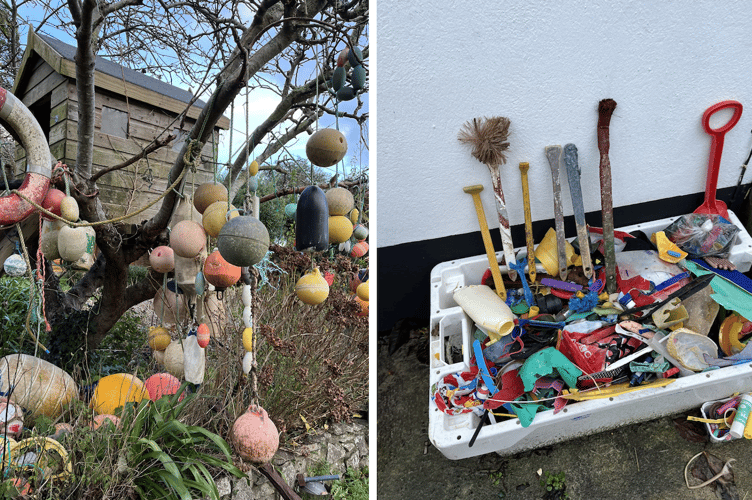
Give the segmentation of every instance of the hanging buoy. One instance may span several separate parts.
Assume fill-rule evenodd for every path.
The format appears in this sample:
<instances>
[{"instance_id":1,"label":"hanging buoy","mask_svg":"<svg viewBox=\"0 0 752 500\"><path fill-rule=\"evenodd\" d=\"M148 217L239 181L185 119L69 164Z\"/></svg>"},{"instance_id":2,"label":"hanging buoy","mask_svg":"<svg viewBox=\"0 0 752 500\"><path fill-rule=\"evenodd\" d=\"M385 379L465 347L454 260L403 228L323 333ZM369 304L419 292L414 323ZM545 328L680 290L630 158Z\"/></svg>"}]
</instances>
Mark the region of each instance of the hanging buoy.
<instances>
[{"instance_id":1,"label":"hanging buoy","mask_svg":"<svg viewBox=\"0 0 752 500\"><path fill-rule=\"evenodd\" d=\"M206 234L202 226L197 222L190 220L183 220L174 225L170 233L170 246L176 255L189 259L195 258L204 249L206 240Z\"/></svg>"},{"instance_id":2,"label":"hanging buoy","mask_svg":"<svg viewBox=\"0 0 752 500\"><path fill-rule=\"evenodd\" d=\"M60 258L58 247L58 237L60 229L66 224L64 222L55 220L52 221L44 220L42 224L42 231L40 245L42 252L48 259L52 261Z\"/></svg>"},{"instance_id":3,"label":"hanging buoy","mask_svg":"<svg viewBox=\"0 0 752 500\"><path fill-rule=\"evenodd\" d=\"M361 50L357 47L352 47L347 56L349 64L353 67L357 66L362 65L363 59L363 55Z\"/></svg>"},{"instance_id":4,"label":"hanging buoy","mask_svg":"<svg viewBox=\"0 0 752 500\"><path fill-rule=\"evenodd\" d=\"M207 234L215 238L216 238L224 225L230 219L240 216L240 213L238 209L232 205L228 205L226 201L218 201L208 206L203 213L202 222L203 227Z\"/></svg>"},{"instance_id":5,"label":"hanging buoy","mask_svg":"<svg viewBox=\"0 0 752 500\"><path fill-rule=\"evenodd\" d=\"M279 443L279 434L276 427L264 409L258 406L251 405L244 414L239 417L234 423L231 434L231 440L238 454L243 458L257 464L262 464L270 461L278 449Z\"/></svg>"},{"instance_id":6,"label":"hanging buoy","mask_svg":"<svg viewBox=\"0 0 752 500\"><path fill-rule=\"evenodd\" d=\"M163 364L166 370L171 374L178 378L182 378L184 374L184 362L183 347L179 341L172 341L165 350Z\"/></svg>"},{"instance_id":7,"label":"hanging buoy","mask_svg":"<svg viewBox=\"0 0 752 500\"><path fill-rule=\"evenodd\" d=\"M306 274L299 279L295 287L296 293L299 299L303 302L310 305L317 305L321 303L328 297L329 291L329 286L317 266L312 272Z\"/></svg>"},{"instance_id":8,"label":"hanging buoy","mask_svg":"<svg viewBox=\"0 0 752 500\"><path fill-rule=\"evenodd\" d=\"M21 255L17 254L13 254L6 259L4 263L4 269L6 273L10 276L15 277L21 276L26 273L27 269L26 263L24 259Z\"/></svg>"},{"instance_id":9,"label":"hanging buoy","mask_svg":"<svg viewBox=\"0 0 752 500\"><path fill-rule=\"evenodd\" d=\"M178 294L169 288L170 284L175 287L174 281L170 281L166 289L161 288L157 291L153 300L153 309L166 324L175 324L186 319L188 312L188 307L183 293Z\"/></svg>"},{"instance_id":10,"label":"hanging buoy","mask_svg":"<svg viewBox=\"0 0 752 500\"><path fill-rule=\"evenodd\" d=\"M354 209L354 198L352 194L348 189L341 187L336 187L328 190L326 193L327 204L330 216L345 216Z\"/></svg>"},{"instance_id":11,"label":"hanging buoy","mask_svg":"<svg viewBox=\"0 0 752 500\"><path fill-rule=\"evenodd\" d=\"M329 243L329 230L328 226L329 214L327 201L325 193L317 186L309 186L302 192L298 201L296 215L296 248L300 251L322 251L328 249Z\"/></svg>"},{"instance_id":12,"label":"hanging buoy","mask_svg":"<svg viewBox=\"0 0 752 500\"><path fill-rule=\"evenodd\" d=\"M217 238L217 247L222 256L228 263L240 267L252 266L263 260L269 248L270 242L268 230L261 221L252 216L240 216L232 219L223 226Z\"/></svg>"},{"instance_id":13,"label":"hanging buoy","mask_svg":"<svg viewBox=\"0 0 752 500\"><path fill-rule=\"evenodd\" d=\"M345 47L339 54L336 63L338 67L340 67L344 66L347 61L348 61L349 47Z\"/></svg>"},{"instance_id":14,"label":"hanging buoy","mask_svg":"<svg viewBox=\"0 0 752 500\"><path fill-rule=\"evenodd\" d=\"M366 281L362 283L357 287L356 292L357 296L364 301L368 302L369 300L369 282L367 279Z\"/></svg>"},{"instance_id":15,"label":"hanging buoy","mask_svg":"<svg viewBox=\"0 0 752 500\"><path fill-rule=\"evenodd\" d=\"M204 276L207 281L219 289L224 289L232 286L240 280L241 268L228 263L222 256L218 250L214 250L207 258L204 265Z\"/></svg>"},{"instance_id":16,"label":"hanging buoy","mask_svg":"<svg viewBox=\"0 0 752 500\"><path fill-rule=\"evenodd\" d=\"M163 245L155 248L149 255L149 261L152 268L155 271L159 273L166 273L172 271L175 263L174 258L174 252L172 248Z\"/></svg>"},{"instance_id":17,"label":"hanging buoy","mask_svg":"<svg viewBox=\"0 0 752 500\"><path fill-rule=\"evenodd\" d=\"M310 162L317 166L326 168L334 165L344 157L347 151L347 142L344 135L336 129L328 128L323 128L314 133L308 140L306 146L306 154Z\"/></svg>"},{"instance_id":18,"label":"hanging buoy","mask_svg":"<svg viewBox=\"0 0 752 500\"><path fill-rule=\"evenodd\" d=\"M350 86L343 86L338 92L337 90L336 96L339 101L349 101L355 98L356 94L354 89Z\"/></svg>"},{"instance_id":19,"label":"hanging buoy","mask_svg":"<svg viewBox=\"0 0 752 500\"><path fill-rule=\"evenodd\" d=\"M124 373L119 373L106 376L100 379L94 391L90 402L89 407L99 414L114 414L116 410L129 402L140 403L146 396L148 399L148 392L140 379L130 374Z\"/></svg>"},{"instance_id":20,"label":"hanging buoy","mask_svg":"<svg viewBox=\"0 0 752 500\"><path fill-rule=\"evenodd\" d=\"M329 229L329 244L339 244L349 240L353 233L353 226L349 219L344 216L339 215L335 216L330 216L328 221Z\"/></svg>"},{"instance_id":21,"label":"hanging buoy","mask_svg":"<svg viewBox=\"0 0 752 500\"><path fill-rule=\"evenodd\" d=\"M290 203L285 206L285 215L288 219L292 219L296 216L297 204L295 203Z\"/></svg>"},{"instance_id":22,"label":"hanging buoy","mask_svg":"<svg viewBox=\"0 0 752 500\"><path fill-rule=\"evenodd\" d=\"M368 237L369 231L364 225L360 224L356 224L353 229L353 237L359 241L363 241Z\"/></svg>"},{"instance_id":23,"label":"hanging buoy","mask_svg":"<svg viewBox=\"0 0 752 500\"><path fill-rule=\"evenodd\" d=\"M248 179L248 191L254 193L258 190L259 182L258 178L255 176L253 176Z\"/></svg>"},{"instance_id":24,"label":"hanging buoy","mask_svg":"<svg viewBox=\"0 0 752 500\"><path fill-rule=\"evenodd\" d=\"M61 200L60 207L60 213L61 217L68 221L72 222L76 222L79 218L79 208L78 204L75 199L71 196L66 196Z\"/></svg>"},{"instance_id":25,"label":"hanging buoy","mask_svg":"<svg viewBox=\"0 0 752 500\"><path fill-rule=\"evenodd\" d=\"M196 295L200 296L204 294L206 290L206 281L204 277L204 273L202 271L198 271L195 278L194 283L194 288Z\"/></svg>"},{"instance_id":26,"label":"hanging buoy","mask_svg":"<svg viewBox=\"0 0 752 500\"><path fill-rule=\"evenodd\" d=\"M361 90L365 87L366 77L366 72L365 68L361 65L353 66L351 77L351 81L353 89L357 91Z\"/></svg>"},{"instance_id":27,"label":"hanging buoy","mask_svg":"<svg viewBox=\"0 0 752 500\"><path fill-rule=\"evenodd\" d=\"M161 325L156 327L150 327L148 334L148 344L151 349L159 351L164 351L171 342L171 338L169 330Z\"/></svg>"},{"instance_id":28,"label":"hanging buoy","mask_svg":"<svg viewBox=\"0 0 752 500\"><path fill-rule=\"evenodd\" d=\"M198 187L194 193L193 202L194 206L199 213L203 214L207 207L213 203L220 201L224 201L226 203L228 199L228 193L227 189L223 184L210 182L202 184Z\"/></svg>"},{"instance_id":29,"label":"hanging buoy","mask_svg":"<svg viewBox=\"0 0 752 500\"><path fill-rule=\"evenodd\" d=\"M165 396L175 395L180 388L181 384L179 379L168 373L157 373L146 379L145 386L148 392L150 401L156 401ZM179 401L185 398L185 394L180 394Z\"/></svg>"},{"instance_id":30,"label":"hanging buoy","mask_svg":"<svg viewBox=\"0 0 752 500\"><path fill-rule=\"evenodd\" d=\"M253 358L254 360L253 354L251 351L247 351L244 356L242 362L242 368L245 375L249 374L253 366Z\"/></svg>"},{"instance_id":31,"label":"hanging buoy","mask_svg":"<svg viewBox=\"0 0 752 500\"><path fill-rule=\"evenodd\" d=\"M339 66L334 69L332 80L332 86L336 92L339 90L346 84L346 71L344 66Z\"/></svg>"},{"instance_id":32,"label":"hanging buoy","mask_svg":"<svg viewBox=\"0 0 752 500\"><path fill-rule=\"evenodd\" d=\"M60 229L58 236L58 253L63 260L70 262L74 262L80 259L86 251L88 243L87 233L84 227L70 227L66 225Z\"/></svg>"},{"instance_id":33,"label":"hanging buoy","mask_svg":"<svg viewBox=\"0 0 752 500\"><path fill-rule=\"evenodd\" d=\"M61 202L66 196L64 192L55 188L49 188L46 196L40 205L47 210L58 216L61 216ZM48 215L42 212L42 217L46 220L53 220Z\"/></svg>"},{"instance_id":34,"label":"hanging buoy","mask_svg":"<svg viewBox=\"0 0 752 500\"><path fill-rule=\"evenodd\" d=\"M361 241L353 245L350 255L354 258L360 258L367 254L369 248L368 243L364 241Z\"/></svg>"},{"instance_id":35,"label":"hanging buoy","mask_svg":"<svg viewBox=\"0 0 752 500\"><path fill-rule=\"evenodd\" d=\"M252 327L246 327L243 331L242 336L242 340L244 349L248 352L253 352L253 344L254 340L253 335L253 331Z\"/></svg>"},{"instance_id":36,"label":"hanging buoy","mask_svg":"<svg viewBox=\"0 0 752 500\"><path fill-rule=\"evenodd\" d=\"M255 176L258 174L259 170L259 163L255 160L253 160L249 166L249 175L251 176Z\"/></svg>"},{"instance_id":37,"label":"hanging buoy","mask_svg":"<svg viewBox=\"0 0 752 500\"><path fill-rule=\"evenodd\" d=\"M209 343L210 339L210 332L208 327L204 322L198 326L197 331L197 335L198 345L202 348L206 348Z\"/></svg>"},{"instance_id":38,"label":"hanging buoy","mask_svg":"<svg viewBox=\"0 0 752 500\"><path fill-rule=\"evenodd\" d=\"M354 225L358 223L359 211L357 208L353 208L349 213L349 217L351 221Z\"/></svg>"}]
</instances>

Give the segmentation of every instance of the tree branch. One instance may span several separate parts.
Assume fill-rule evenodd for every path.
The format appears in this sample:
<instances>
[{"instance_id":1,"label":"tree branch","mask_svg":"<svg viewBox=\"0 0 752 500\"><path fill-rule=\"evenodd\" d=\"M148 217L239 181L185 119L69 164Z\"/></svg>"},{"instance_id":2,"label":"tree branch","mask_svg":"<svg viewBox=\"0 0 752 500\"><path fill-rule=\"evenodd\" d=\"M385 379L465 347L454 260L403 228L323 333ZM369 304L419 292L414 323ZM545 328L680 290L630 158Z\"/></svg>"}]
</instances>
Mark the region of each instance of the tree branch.
<instances>
[{"instance_id":1,"label":"tree branch","mask_svg":"<svg viewBox=\"0 0 752 500\"><path fill-rule=\"evenodd\" d=\"M150 144L139 153L115 166L103 169L93 175L90 180L91 183L95 183L99 178L108 173L125 168L145 157L168 144L176 137L171 134L162 139L157 139Z\"/></svg>"}]
</instances>

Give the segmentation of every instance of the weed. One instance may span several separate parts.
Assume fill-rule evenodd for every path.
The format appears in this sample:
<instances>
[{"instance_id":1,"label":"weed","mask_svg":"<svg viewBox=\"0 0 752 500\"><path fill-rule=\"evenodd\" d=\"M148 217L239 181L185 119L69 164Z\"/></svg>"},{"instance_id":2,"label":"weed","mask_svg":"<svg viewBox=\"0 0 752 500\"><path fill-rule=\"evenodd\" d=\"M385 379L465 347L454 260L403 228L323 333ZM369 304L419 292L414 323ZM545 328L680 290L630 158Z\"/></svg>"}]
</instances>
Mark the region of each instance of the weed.
<instances>
[{"instance_id":1,"label":"weed","mask_svg":"<svg viewBox=\"0 0 752 500\"><path fill-rule=\"evenodd\" d=\"M332 499L343 500L368 500L369 481L368 466L361 469L355 469L348 467L347 471L342 475L340 480L331 482L330 493ZM321 476L338 474L332 471L331 464L325 461L319 462L309 469L310 476ZM310 496L304 496L304 498L313 498Z\"/></svg>"},{"instance_id":2,"label":"weed","mask_svg":"<svg viewBox=\"0 0 752 500\"><path fill-rule=\"evenodd\" d=\"M563 471L556 474L552 474L547 471L545 480L541 479L540 483L546 490L543 498L546 500L565 500L570 498L566 490L565 475Z\"/></svg>"}]
</instances>

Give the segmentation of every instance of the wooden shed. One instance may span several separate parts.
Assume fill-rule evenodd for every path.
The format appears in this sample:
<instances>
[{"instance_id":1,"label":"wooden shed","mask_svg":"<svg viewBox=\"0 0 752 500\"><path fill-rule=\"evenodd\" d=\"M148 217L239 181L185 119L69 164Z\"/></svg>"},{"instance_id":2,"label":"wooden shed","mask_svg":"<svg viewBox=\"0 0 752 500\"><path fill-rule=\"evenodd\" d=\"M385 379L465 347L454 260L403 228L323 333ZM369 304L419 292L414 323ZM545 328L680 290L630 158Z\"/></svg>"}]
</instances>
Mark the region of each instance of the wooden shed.
<instances>
[{"instance_id":1,"label":"wooden shed","mask_svg":"<svg viewBox=\"0 0 752 500\"><path fill-rule=\"evenodd\" d=\"M93 171L117 165L141 151L156 138L172 133L178 137L173 142L126 168L106 174L97 182L104 207L110 217L132 213L157 198L167 187L167 174L184 143L184 137L194 124L205 103L198 101L188 109L182 128L178 117L186 108L192 97L190 92L97 56L95 70L95 129L93 159ZM73 166L76 162L78 107L75 73L75 47L29 29L28 42L12 92L32 111L47 136L53 158ZM202 151L203 165L195 174L188 173L185 177L187 194L195 187L214 178L214 145L210 141ZM18 147L14 177L23 177L26 168L25 151ZM158 204L126 221L132 223L138 223L153 216L159 208ZM213 135L219 139L219 129L229 129L229 119L222 117Z\"/></svg>"}]
</instances>

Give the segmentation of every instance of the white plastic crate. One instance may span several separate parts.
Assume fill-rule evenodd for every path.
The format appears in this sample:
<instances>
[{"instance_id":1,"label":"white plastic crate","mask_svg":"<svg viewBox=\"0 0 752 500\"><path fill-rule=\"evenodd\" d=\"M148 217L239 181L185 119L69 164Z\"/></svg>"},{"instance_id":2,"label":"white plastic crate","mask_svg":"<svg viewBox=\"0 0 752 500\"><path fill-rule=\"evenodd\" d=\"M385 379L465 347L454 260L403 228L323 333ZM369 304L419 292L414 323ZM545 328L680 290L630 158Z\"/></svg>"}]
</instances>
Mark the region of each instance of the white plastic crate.
<instances>
[{"instance_id":1,"label":"white plastic crate","mask_svg":"<svg viewBox=\"0 0 752 500\"><path fill-rule=\"evenodd\" d=\"M469 442L480 420L474 413L450 416L440 411L431 400L430 387L446 375L469 369L472 346L473 323L452 298L454 290L460 287L478 284L489 263L485 255L441 263L432 270L430 282L431 311L430 330L429 439L448 459L461 459L492 452L505 455L548 445L557 442L698 407L707 402L737 392L752 392L752 363L734 366L680 378L665 387L641 390L608 398L570 403L556 415L551 411L537 413L532 424L525 429L516 418L483 426L473 446L469 448ZM752 239L734 213L729 211L731 221L741 229L729 258L739 271L746 272L752 267ZM676 217L619 228L626 232L641 230L649 236L667 227ZM503 251L498 251L497 260L503 256ZM506 266L501 266L502 273L506 273Z\"/></svg>"}]
</instances>

